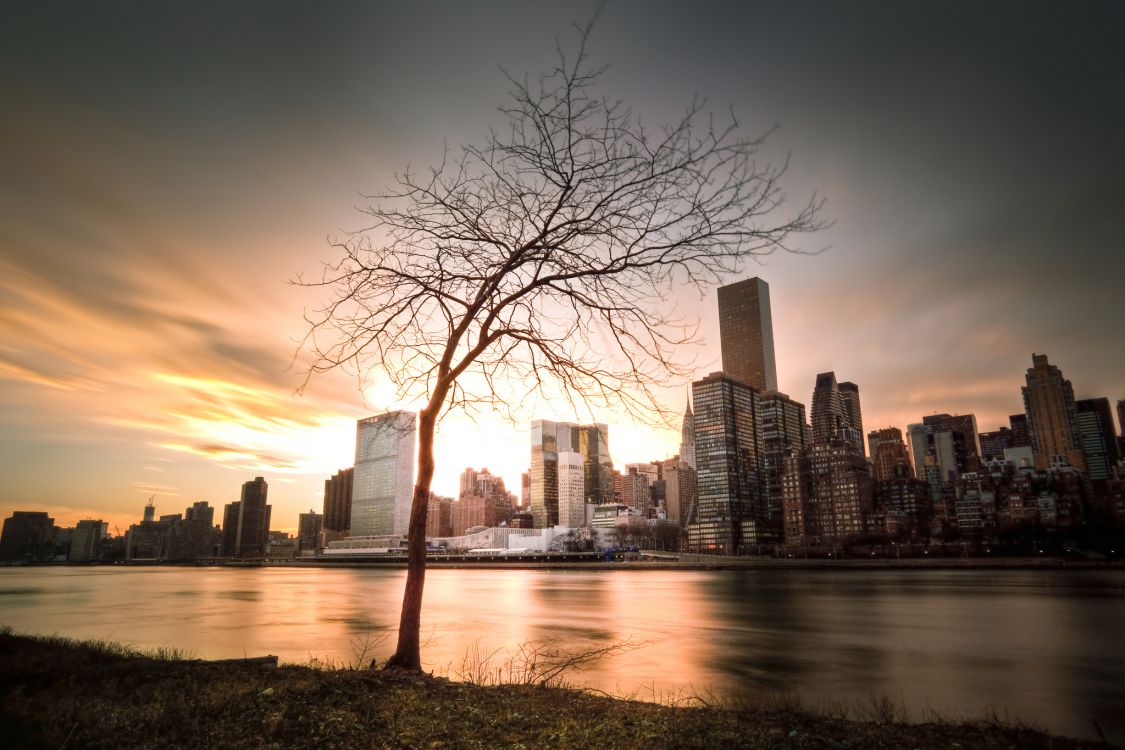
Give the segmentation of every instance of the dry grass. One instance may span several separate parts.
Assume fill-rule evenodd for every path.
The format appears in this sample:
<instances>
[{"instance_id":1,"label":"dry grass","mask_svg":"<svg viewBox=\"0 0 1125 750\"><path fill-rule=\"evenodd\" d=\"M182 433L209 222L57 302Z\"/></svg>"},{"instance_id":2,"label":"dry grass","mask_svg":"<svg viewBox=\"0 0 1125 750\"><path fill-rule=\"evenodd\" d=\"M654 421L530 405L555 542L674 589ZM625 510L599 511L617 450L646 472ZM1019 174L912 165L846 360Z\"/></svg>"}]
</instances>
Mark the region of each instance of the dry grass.
<instances>
[{"instance_id":1,"label":"dry grass","mask_svg":"<svg viewBox=\"0 0 1125 750\"><path fill-rule=\"evenodd\" d=\"M0 745L16 748L400 748L763 748L778 750L881 748L1074 748L1105 746L1068 740L1024 728L990 723L931 722L919 725L901 724L898 708L881 702L871 706L868 721L808 712L786 699L768 703L709 700L700 696L685 696L679 707L605 697L578 690L542 687L553 666L522 674L515 665L512 674L533 684L483 686L397 672L360 668L367 654L359 643L356 661L328 670L294 665L271 669L169 659L173 652L144 652L110 643L78 643L59 638L31 638L0 632ZM466 663L467 677L484 684L493 681L493 660L478 657Z\"/></svg>"}]
</instances>

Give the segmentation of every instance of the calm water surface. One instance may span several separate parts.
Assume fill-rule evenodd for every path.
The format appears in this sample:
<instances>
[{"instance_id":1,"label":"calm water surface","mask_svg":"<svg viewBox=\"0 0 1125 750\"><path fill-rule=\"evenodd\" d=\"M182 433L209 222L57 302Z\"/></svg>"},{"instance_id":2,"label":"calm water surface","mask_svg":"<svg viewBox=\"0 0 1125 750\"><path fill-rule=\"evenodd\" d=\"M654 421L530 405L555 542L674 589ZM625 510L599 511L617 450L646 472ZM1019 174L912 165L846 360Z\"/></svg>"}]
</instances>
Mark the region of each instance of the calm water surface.
<instances>
[{"instance_id":1,"label":"calm water surface","mask_svg":"<svg viewBox=\"0 0 1125 750\"><path fill-rule=\"evenodd\" d=\"M628 640L641 646L573 676L574 681L614 693L667 699L690 692L792 693L810 705L887 696L921 719L929 708L947 716L979 716L986 710L1073 736L1095 737L1095 719L1111 741L1125 743L1125 571L625 571L429 570L423 612L423 658L427 668L453 675L469 650L510 649L524 641L549 641L577 650ZM314 657L351 663L367 634L389 634L374 655L385 658L392 651L405 570L260 568L0 568L0 621L19 632L56 633L79 638L107 638L143 646L174 646L208 659L277 653L283 661L305 662Z\"/></svg>"}]
</instances>

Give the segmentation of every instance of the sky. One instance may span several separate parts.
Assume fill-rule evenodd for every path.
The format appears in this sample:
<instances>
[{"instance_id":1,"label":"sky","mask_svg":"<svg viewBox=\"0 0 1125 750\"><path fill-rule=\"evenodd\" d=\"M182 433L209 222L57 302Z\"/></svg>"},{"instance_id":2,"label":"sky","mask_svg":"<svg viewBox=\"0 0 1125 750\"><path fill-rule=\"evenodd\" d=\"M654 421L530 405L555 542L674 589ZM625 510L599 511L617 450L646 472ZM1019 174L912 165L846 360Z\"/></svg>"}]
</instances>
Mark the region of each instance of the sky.
<instances>
[{"instance_id":1,"label":"sky","mask_svg":"<svg viewBox=\"0 0 1125 750\"><path fill-rule=\"evenodd\" d=\"M554 62L555 39L568 44L570 24L592 18L593 3L117 2L16 2L0 6L0 513L47 509L61 526L97 517L124 531L154 494L158 514L177 513L198 499L219 506L237 499L242 482L265 475L276 529L294 529L299 512L321 508L324 478L353 462L356 418L411 404L375 373L364 386L343 372L316 376L301 394L303 312L325 301L322 292L289 283L337 257L327 240L365 225L356 209L406 167L434 164L446 144L476 143L500 118L508 87L501 71L536 74ZM1033 353L1047 353L1083 397L1125 398L1125 341L1121 313L1125 260L1125 7L1117 2L850 2L614 2L602 7L589 47L594 61L608 65L598 90L628 102L649 124L670 121L697 95L719 114L734 111L748 136L776 127L762 154L790 166L783 183L793 208L819 194L830 227L796 243L806 254L776 254L749 264L729 282L758 274L770 284L780 390L808 404L816 373L829 370L859 385L866 429L909 424L932 412L975 413L980 430L995 429L1023 407L1019 390ZM529 460L528 422L536 418L570 418L563 405L541 404L512 423L496 415L446 419L438 439L435 491L454 495L462 468L488 466L516 489ZM617 464L666 458L678 450L678 424L655 429L609 412L611 452ZM680 291L669 301L700 322L698 377L720 368L716 303L712 289L703 296ZM660 398L669 410L682 410L688 383L670 382Z\"/></svg>"}]
</instances>

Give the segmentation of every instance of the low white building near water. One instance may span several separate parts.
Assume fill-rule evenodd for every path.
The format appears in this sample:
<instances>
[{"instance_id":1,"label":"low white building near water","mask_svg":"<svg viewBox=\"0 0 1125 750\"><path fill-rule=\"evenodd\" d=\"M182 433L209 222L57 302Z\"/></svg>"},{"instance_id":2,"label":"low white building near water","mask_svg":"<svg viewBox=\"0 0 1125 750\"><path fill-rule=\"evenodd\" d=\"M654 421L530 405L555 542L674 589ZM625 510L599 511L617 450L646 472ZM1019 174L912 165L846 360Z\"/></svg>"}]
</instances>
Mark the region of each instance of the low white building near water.
<instances>
[{"instance_id":1,"label":"low white building near water","mask_svg":"<svg viewBox=\"0 0 1125 750\"><path fill-rule=\"evenodd\" d=\"M539 553L557 551L568 535L592 537L594 548L600 550L612 546L612 539L605 529L574 528L563 525L558 525L548 528L527 528L501 527L483 528L464 535L449 537L435 537L427 540L429 548L459 552L485 554ZM327 557L333 557L362 554L369 555L405 553L408 545L405 535L387 535L354 537L330 542L321 554Z\"/></svg>"}]
</instances>

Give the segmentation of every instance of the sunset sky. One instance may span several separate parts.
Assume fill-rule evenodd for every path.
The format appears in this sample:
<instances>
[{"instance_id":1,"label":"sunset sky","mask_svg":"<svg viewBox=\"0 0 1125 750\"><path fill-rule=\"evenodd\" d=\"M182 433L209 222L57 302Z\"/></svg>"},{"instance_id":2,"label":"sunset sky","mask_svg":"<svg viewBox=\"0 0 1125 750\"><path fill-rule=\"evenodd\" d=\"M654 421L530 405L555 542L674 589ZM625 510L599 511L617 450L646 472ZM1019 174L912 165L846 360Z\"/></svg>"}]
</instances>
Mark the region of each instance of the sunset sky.
<instances>
[{"instance_id":1,"label":"sunset sky","mask_svg":"<svg viewBox=\"0 0 1125 750\"><path fill-rule=\"evenodd\" d=\"M363 393L347 375L318 376L301 396L302 358L293 362L304 309L324 300L323 293L286 283L335 257L325 238L364 226L356 208L406 166L432 164L447 144L475 142L500 119L507 88L501 70L537 73L553 63L554 37L593 15L593 3L301 3L17 2L0 8L0 510L49 510L61 525L99 517L124 530L153 493L161 515L203 499L219 507L238 498L241 483L260 474L269 482L275 529L294 528L298 511L321 508L323 479L353 461L355 420L400 403L378 379ZM830 369L860 386L865 429L904 425L932 412L975 413L981 430L992 430L1022 408L1019 389L1033 352L1049 354L1083 397L1125 398L1125 4L891 2L660 3L615 1L605 6L591 42L593 59L610 65L600 90L628 101L650 124L670 120L698 93L720 114L733 108L750 135L778 125L765 150L776 161L792 158L785 185L794 207L818 192L832 227L799 241L812 255L773 255L729 280L759 275L770 283L780 388L808 404L816 373ZM528 420L572 416L543 404L514 425L496 416L446 420L438 447L437 491L453 495L462 468L488 466L516 489L528 462ZM660 459L677 452L678 429L653 430L605 413L616 463ZM714 290L703 297L682 293L669 301L702 322L697 358L699 377L720 367ZM665 403L682 409L687 384L669 383Z\"/></svg>"}]
</instances>

